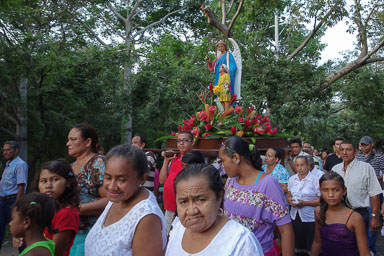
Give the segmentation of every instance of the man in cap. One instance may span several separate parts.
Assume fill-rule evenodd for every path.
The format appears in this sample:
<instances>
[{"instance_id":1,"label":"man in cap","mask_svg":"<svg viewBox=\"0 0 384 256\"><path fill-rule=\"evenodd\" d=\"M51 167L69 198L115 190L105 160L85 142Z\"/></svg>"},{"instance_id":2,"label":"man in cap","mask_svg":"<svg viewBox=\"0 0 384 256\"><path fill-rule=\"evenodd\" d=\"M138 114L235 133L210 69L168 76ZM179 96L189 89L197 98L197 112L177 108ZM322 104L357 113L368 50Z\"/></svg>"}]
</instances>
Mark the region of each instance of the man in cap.
<instances>
[{"instance_id":1,"label":"man in cap","mask_svg":"<svg viewBox=\"0 0 384 256\"><path fill-rule=\"evenodd\" d=\"M380 184L383 188L383 179L382 172L384 169L384 157L380 154L375 153L373 149L374 143L373 139L369 136L363 136L360 140L359 144L360 152L356 155L356 159L363 162L369 163L373 168ZM368 239L370 250L371 252L376 253L375 242L376 244L376 232L368 232ZM381 204L383 200L383 194L379 194L379 197ZM371 211L371 207L369 210Z\"/></svg>"}]
</instances>

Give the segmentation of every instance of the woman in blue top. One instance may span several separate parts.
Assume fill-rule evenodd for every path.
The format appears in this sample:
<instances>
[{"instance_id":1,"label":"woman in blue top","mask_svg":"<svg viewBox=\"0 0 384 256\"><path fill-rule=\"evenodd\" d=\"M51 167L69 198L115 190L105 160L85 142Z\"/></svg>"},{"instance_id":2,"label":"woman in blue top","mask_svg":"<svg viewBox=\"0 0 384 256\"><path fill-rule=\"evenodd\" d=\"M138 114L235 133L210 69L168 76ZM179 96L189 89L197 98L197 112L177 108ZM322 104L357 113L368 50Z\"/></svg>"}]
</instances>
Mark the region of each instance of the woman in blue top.
<instances>
[{"instance_id":1,"label":"woman in blue top","mask_svg":"<svg viewBox=\"0 0 384 256\"><path fill-rule=\"evenodd\" d=\"M285 194L288 192L288 186L289 172L280 164L279 163L282 157L282 153L280 149L274 148L269 148L266 153L265 158L265 163L262 167L262 169L265 173L270 175L277 180L280 184Z\"/></svg>"}]
</instances>

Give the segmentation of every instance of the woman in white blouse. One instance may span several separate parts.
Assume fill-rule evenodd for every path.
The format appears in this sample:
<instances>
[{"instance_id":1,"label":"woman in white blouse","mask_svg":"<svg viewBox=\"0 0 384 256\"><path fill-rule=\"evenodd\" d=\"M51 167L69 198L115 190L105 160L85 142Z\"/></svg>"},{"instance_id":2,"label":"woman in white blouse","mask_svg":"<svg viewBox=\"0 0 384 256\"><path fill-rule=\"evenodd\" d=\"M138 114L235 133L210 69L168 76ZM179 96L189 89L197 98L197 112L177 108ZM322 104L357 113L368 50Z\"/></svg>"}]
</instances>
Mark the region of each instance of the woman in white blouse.
<instances>
[{"instance_id":1,"label":"woman in white blouse","mask_svg":"<svg viewBox=\"0 0 384 256\"><path fill-rule=\"evenodd\" d=\"M292 221L295 238L295 255L309 255L314 237L315 227L314 211L315 207L319 205L319 201L320 195L318 178L310 173L309 172L310 167L307 156L298 156L295 162L297 174L291 176L288 182L288 191L287 200L291 207L290 214Z\"/></svg>"},{"instance_id":2,"label":"woman in white blouse","mask_svg":"<svg viewBox=\"0 0 384 256\"><path fill-rule=\"evenodd\" d=\"M106 168L104 178L104 187L107 192L107 196L109 201L105 209L87 236L85 242L85 256L113 255L136 256L163 256L166 243L165 218L158 205L155 196L148 190L143 187L148 172L147 159L143 151L137 147L126 144L112 148L106 156Z\"/></svg>"}]
</instances>

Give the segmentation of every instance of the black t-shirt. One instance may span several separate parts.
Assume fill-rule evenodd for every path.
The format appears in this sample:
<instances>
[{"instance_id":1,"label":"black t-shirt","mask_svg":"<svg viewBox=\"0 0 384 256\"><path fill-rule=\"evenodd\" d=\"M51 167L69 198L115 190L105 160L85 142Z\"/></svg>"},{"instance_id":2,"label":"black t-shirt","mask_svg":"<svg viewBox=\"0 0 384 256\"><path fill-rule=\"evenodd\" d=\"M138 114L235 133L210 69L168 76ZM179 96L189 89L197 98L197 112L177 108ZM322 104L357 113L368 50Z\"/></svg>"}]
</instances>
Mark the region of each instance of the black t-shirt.
<instances>
[{"instance_id":1,"label":"black t-shirt","mask_svg":"<svg viewBox=\"0 0 384 256\"><path fill-rule=\"evenodd\" d=\"M327 157L324 167L324 170L329 171L331 171L334 166L338 164L343 162L343 160L340 156L339 158L334 152Z\"/></svg>"}]
</instances>

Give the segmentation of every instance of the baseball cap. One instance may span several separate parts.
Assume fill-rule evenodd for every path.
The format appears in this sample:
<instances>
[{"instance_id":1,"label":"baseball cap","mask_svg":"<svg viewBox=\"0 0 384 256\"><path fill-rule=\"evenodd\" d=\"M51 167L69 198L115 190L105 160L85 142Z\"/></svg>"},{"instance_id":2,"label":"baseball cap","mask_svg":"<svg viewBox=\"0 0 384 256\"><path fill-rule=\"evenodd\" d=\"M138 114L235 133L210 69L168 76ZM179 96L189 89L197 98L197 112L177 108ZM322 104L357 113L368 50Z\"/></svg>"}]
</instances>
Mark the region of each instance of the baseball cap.
<instances>
[{"instance_id":1,"label":"baseball cap","mask_svg":"<svg viewBox=\"0 0 384 256\"><path fill-rule=\"evenodd\" d=\"M373 139L369 136L365 136L360 139L360 143L363 144L367 145L373 142Z\"/></svg>"}]
</instances>

